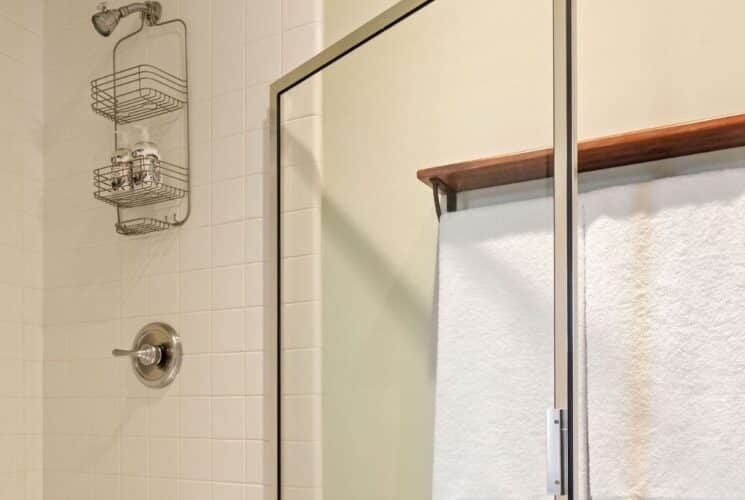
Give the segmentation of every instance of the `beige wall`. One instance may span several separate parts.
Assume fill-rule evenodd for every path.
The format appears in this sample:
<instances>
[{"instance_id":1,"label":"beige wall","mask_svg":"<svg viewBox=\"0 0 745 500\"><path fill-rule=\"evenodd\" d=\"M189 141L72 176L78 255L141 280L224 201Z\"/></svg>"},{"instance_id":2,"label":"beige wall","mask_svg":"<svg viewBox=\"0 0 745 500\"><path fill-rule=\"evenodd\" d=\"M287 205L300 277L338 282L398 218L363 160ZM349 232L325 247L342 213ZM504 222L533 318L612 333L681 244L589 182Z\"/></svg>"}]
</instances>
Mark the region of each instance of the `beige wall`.
<instances>
[{"instance_id":1,"label":"beige wall","mask_svg":"<svg viewBox=\"0 0 745 500\"><path fill-rule=\"evenodd\" d=\"M0 286L0 500L42 500L42 367L43 345L41 324L42 320L42 209L43 203L42 134L43 118L42 83L43 57L42 2L34 0L10 0L0 2L0 152Z\"/></svg>"},{"instance_id":2,"label":"beige wall","mask_svg":"<svg viewBox=\"0 0 745 500\"><path fill-rule=\"evenodd\" d=\"M430 499L436 334L436 280L437 225L430 191L415 179L417 168L498 153L502 147L532 148L551 139L551 2L511 4L507 10L489 0L469 2L470 9L462 9L462 2L439 0L324 72L323 105L322 295L324 492L326 500L359 499ZM327 7L326 27L344 24L344 12Z\"/></svg>"},{"instance_id":3,"label":"beige wall","mask_svg":"<svg viewBox=\"0 0 745 500\"><path fill-rule=\"evenodd\" d=\"M437 229L430 192L415 180L415 171L422 167L551 145L552 89L551 2L439 0L327 70L323 73L322 326L323 364L323 462L325 499L429 499L435 324L433 320ZM745 8L741 2L718 0L702 9L698 1L619 1L579 1L579 134L582 138L745 111L745 69L735 61L745 46L745 33L738 25ZM332 42L394 3L388 0L357 2L325 0L324 37ZM499 203L500 198L489 195L480 203ZM545 196L547 185L542 182L537 192Z\"/></svg>"}]
</instances>

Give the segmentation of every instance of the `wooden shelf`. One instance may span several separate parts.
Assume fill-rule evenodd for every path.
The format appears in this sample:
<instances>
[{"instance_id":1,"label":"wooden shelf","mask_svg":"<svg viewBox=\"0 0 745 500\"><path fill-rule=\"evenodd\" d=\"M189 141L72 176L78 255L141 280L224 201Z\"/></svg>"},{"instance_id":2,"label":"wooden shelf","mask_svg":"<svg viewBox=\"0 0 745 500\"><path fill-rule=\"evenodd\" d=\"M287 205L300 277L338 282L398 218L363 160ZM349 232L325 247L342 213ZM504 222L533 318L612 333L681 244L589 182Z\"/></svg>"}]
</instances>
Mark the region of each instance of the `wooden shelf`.
<instances>
[{"instance_id":1,"label":"wooden shelf","mask_svg":"<svg viewBox=\"0 0 745 500\"><path fill-rule=\"evenodd\" d=\"M578 144L578 168L580 172L586 172L730 148L745 146L745 114L642 130L583 141ZM537 150L497 156L418 170L417 178L430 186L433 179L439 179L451 193L509 184L550 177L553 171L553 148Z\"/></svg>"}]
</instances>

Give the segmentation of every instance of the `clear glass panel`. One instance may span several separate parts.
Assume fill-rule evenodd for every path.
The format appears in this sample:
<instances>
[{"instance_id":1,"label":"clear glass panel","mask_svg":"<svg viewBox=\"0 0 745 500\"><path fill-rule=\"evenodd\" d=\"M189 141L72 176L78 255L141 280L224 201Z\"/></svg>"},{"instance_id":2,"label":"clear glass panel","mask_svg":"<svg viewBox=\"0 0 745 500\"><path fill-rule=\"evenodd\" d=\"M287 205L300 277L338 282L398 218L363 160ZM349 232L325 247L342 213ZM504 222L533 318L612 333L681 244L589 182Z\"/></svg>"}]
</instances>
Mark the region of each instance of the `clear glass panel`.
<instances>
[{"instance_id":1,"label":"clear glass panel","mask_svg":"<svg viewBox=\"0 0 745 500\"><path fill-rule=\"evenodd\" d=\"M281 96L282 300L282 483L285 494L309 487L323 500L413 500L463 498L546 498L546 409L553 406L553 190L549 175L550 149L528 166L535 181L459 193L459 210L436 218L431 187L416 179L419 169L550 147L552 142L552 2L472 1L467 9L457 0L439 0ZM506 183L517 159L511 158L503 168L490 170L500 180L482 185ZM325 22L333 29L345 13L327 9Z\"/></svg>"},{"instance_id":2,"label":"clear glass panel","mask_svg":"<svg viewBox=\"0 0 745 500\"><path fill-rule=\"evenodd\" d=\"M583 248L580 264L584 271L584 327L581 331L585 372L579 381L586 415L581 428L588 440L590 490L594 498L744 498L745 494L741 471L745 469L742 392L745 382L745 344L740 320L745 303L742 244L745 185L741 146L743 134L738 116L745 111L745 69L731 60L740 54L745 35L738 20L745 12L743 2L721 1L702 11L697 1L633 2L580 2L579 48L580 58L579 129L580 141L619 133L599 160L617 157L621 147L628 152L619 168L581 175L580 202L584 219L579 227ZM701 120L705 125L660 129L646 135L649 141L643 145L633 131ZM656 161L644 162L650 153L661 152ZM599 143L588 141L585 151Z\"/></svg>"}]
</instances>

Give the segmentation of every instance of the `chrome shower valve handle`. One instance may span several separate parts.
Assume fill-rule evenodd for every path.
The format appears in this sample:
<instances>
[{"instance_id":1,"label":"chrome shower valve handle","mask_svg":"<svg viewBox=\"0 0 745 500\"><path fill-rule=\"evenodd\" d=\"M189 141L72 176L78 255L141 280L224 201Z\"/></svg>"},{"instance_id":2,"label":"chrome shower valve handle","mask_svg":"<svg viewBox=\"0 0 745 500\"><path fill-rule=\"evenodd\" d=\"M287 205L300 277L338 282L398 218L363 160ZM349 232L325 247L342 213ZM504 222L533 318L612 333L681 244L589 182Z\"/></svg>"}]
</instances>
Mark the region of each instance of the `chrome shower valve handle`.
<instances>
[{"instance_id":1,"label":"chrome shower valve handle","mask_svg":"<svg viewBox=\"0 0 745 500\"><path fill-rule=\"evenodd\" d=\"M182 358L182 347L180 337L172 327L164 323L154 322L144 326L136 336L131 349L112 349L112 356L129 358L135 375L145 385L152 388L164 388L173 382L180 369Z\"/></svg>"},{"instance_id":2,"label":"chrome shower valve handle","mask_svg":"<svg viewBox=\"0 0 745 500\"><path fill-rule=\"evenodd\" d=\"M162 352L161 348L152 346L144 343L139 350L112 349L112 355L116 357L128 357L137 358L142 365L147 366L156 365L160 363L162 359Z\"/></svg>"}]
</instances>

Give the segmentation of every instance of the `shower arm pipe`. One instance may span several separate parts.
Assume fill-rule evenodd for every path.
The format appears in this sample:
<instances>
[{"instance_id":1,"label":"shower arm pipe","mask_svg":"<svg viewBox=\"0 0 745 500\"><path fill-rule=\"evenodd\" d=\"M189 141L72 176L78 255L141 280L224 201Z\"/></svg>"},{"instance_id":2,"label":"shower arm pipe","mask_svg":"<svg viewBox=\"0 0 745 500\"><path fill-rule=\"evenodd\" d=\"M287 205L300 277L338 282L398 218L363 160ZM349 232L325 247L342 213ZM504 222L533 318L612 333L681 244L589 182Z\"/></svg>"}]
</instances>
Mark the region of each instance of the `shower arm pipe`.
<instances>
[{"instance_id":1,"label":"shower arm pipe","mask_svg":"<svg viewBox=\"0 0 745 500\"><path fill-rule=\"evenodd\" d=\"M136 2L118 8L113 10L118 10L122 17L125 17L133 13L140 12L146 13L151 10L150 6L144 2Z\"/></svg>"},{"instance_id":2,"label":"shower arm pipe","mask_svg":"<svg viewBox=\"0 0 745 500\"><path fill-rule=\"evenodd\" d=\"M181 226L189 219L191 212L191 167L190 160L191 156L190 151L190 109L188 87L187 85L186 91L185 114L186 118L185 133L186 138L185 157L185 167L187 174L186 214L179 219L174 215L174 219L170 224L174 226ZM142 16L139 27L134 31L126 35L117 41L113 49L112 62L113 88L114 142L115 150L119 148L119 133L117 111L116 80L117 71L116 67L117 51L123 42L135 36L143 30L146 22L145 16ZM162 22L154 22L149 26L155 26L159 27L171 24L178 24L182 27L184 34L184 70L186 81L189 82L188 55L188 45L187 41L188 31L186 23L180 17ZM121 213L122 207L116 206L117 220L117 227L121 224L122 220ZM146 4L131 4L122 8L128 8L134 5L144 5Z\"/></svg>"}]
</instances>

